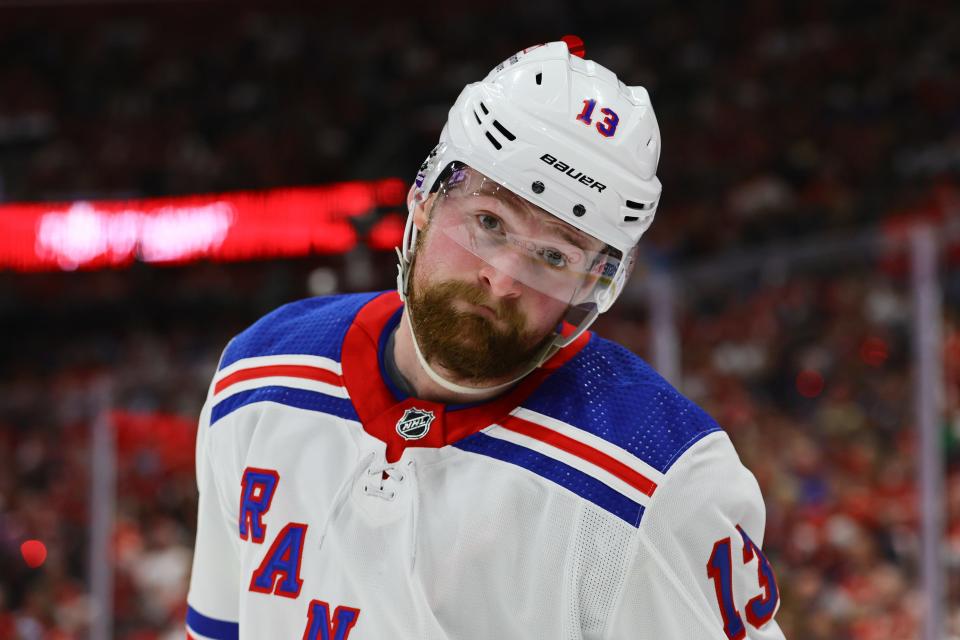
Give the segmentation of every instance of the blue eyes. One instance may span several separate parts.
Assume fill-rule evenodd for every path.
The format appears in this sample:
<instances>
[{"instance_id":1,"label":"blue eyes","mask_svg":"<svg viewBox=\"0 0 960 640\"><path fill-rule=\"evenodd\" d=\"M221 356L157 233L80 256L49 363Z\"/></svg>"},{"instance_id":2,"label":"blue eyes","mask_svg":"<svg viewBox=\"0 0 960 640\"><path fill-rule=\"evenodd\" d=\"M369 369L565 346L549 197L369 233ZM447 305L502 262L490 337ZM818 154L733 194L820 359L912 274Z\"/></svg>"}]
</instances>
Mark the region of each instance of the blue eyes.
<instances>
[{"instance_id":1,"label":"blue eyes","mask_svg":"<svg viewBox=\"0 0 960 640\"><path fill-rule=\"evenodd\" d=\"M499 228L501 223L499 219L494 216L487 214L481 214L477 216L480 224L484 229L489 230L495 230Z\"/></svg>"}]
</instances>

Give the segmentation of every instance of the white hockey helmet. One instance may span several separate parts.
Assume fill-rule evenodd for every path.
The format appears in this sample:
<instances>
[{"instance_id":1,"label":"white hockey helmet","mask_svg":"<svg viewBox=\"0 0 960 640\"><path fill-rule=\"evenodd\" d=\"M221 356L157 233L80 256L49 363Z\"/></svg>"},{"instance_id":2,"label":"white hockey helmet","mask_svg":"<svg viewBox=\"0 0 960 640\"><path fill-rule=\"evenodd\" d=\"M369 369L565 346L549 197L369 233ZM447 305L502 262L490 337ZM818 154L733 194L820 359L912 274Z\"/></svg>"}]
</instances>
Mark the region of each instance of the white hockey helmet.
<instances>
[{"instance_id":1,"label":"white hockey helmet","mask_svg":"<svg viewBox=\"0 0 960 640\"><path fill-rule=\"evenodd\" d=\"M558 348L570 343L616 300L633 268L636 244L653 220L662 191L656 173L660 152L659 127L646 89L623 85L613 72L592 61L571 54L564 40L524 49L494 68L482 81L466 85L451 109L438 143L420 168L408 201L409 214L400 255L398 290L406 300L409 273L416 246L415 208L437 190L455 163L466 165L579 230L605 243L617 256L615 272L606 274L602 291L592 297L589 309L581 310L574 333L559 337L533 368L538 366Z\"/></svg>"}]
</instances>

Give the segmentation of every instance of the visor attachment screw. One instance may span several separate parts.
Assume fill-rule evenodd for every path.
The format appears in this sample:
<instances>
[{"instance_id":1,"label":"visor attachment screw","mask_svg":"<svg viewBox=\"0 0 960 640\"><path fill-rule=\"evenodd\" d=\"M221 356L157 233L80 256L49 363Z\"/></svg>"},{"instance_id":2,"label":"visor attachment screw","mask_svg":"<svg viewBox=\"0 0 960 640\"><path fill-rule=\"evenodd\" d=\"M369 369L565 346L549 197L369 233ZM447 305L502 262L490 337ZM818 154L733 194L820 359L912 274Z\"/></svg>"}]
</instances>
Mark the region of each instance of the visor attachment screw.
<instances>
[{"instance_id":1,"label":"visor attachment screw","mask_svg":"<svg viewBox=\"0 0 960 640\"><path fill-rule=\"evenodd\" d=\"M580 204L576 204L573 208L573 214L577 217L582 217L586 212L584 205Z\"/></svg>"},{"instance_id":2,"label":"visor attachment screw","mask_svg":"<svg viewBox=\"0 0 960 640\"><path fill-rule=\"evenodd\" d=\"M531 186L532 191L537 194L542 194L545 189L544 184L540 181L534 181Z\"/></svg>"}]
</instances>

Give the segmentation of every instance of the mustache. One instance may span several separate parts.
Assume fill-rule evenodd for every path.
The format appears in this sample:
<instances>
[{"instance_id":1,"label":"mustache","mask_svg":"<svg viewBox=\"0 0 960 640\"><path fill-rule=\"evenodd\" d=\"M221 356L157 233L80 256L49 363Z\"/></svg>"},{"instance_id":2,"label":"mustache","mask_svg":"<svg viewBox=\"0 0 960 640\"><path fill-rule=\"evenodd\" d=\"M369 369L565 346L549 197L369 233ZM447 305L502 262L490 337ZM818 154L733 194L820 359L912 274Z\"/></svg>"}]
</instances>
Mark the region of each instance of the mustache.
<instances>
[{"instance_id":1,"label":"mustache","mask_svg":"<svg viewBox=\"0 0 960 640\"><path fill-rule=\"evenodd\" d=\"M508 301L494 302L480 286L460 281L444 281L429 284L414 292L408 301L411 307L413 328L427 361L434 361L455 373L461 379L475 381L502 379L526 364L552 336L538 337L528 330L525 316L518 306ZM460 311L454 304L460 301L492 309L497 317L496 321L469 311Z\"/></svg>"},{"instance_id":2,"label":"mustache","mask_svg":"<svg viewBox=\"0 0 960 640\"><path fill-rule=\"evenodd\" d=\"M508 301L494 301L482 287L470 283L454 281L435 284L435 294L439 295L450 301L459 300L477 306L482 306L492 310L495 315L496 319L521 332L525 329L526 324L522 315L517 307Z\"/></svg>"}]
</instances>

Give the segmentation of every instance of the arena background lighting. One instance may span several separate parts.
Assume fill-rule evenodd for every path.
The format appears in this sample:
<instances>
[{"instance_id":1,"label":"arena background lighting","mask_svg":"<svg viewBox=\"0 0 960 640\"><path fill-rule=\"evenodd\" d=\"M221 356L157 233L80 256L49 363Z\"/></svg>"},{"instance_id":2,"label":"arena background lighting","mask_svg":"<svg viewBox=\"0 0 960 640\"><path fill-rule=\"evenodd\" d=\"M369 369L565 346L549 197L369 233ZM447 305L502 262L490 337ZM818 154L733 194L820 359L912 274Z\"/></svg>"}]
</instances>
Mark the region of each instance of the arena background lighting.
<instances>
[{"instance_id":1,"label":"arena background lighting","mask_svg":"<svg viewBox=\"0 0 960 640\"><path fill-rule=\"evenodd\" d=\"M159 264L182 264L198 260L235 261L349 252L360 242L373 249L389 250L401 243L405 184L397 177L372 181L340 183L326 186L149 199L78 201L62 203L35 203L0 205L0 267L26 272L126 267L136 261Z\"/></svg>"}]
</instances>

